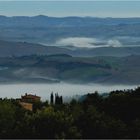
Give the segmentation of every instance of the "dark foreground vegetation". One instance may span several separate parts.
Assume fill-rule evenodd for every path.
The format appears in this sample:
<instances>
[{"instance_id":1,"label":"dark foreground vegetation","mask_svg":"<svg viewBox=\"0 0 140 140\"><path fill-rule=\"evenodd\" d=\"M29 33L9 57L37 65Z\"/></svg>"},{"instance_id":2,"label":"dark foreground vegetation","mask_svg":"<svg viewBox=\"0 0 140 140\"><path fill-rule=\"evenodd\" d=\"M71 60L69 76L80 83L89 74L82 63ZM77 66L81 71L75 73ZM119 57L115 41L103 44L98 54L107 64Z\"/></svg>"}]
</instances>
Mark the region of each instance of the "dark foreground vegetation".
<instances>
[{"instance_id":1,"label":"dark foreground vegetation","mask_svg":"<svg viewBox=\"0 0 140 140\"><path fill-rule=\"evenodd\" d=\"M115 91L111 92L108 96L101 96L96 92L92 94L88 94L82 97L79 101L73 100L69 103L62 103L62 97L60 102L59 102L48 104L48 102L42 102L34 103L34 111L31 112L23 109L16 100L12 99L0 99L0 138L58 138L62 139L73 138L140 138L140 88L133 90Z\"/></svg>"}]
</instances>

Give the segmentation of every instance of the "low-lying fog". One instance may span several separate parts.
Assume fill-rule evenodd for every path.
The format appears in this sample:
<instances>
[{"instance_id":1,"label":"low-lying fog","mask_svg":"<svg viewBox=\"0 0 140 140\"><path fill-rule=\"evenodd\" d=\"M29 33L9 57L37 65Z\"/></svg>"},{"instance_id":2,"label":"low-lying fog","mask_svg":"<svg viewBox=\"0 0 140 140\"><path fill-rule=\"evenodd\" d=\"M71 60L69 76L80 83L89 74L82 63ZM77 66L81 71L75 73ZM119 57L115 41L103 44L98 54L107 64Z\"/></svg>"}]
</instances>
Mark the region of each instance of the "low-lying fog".
<instances>
[{"instance_id":1,"label":"low-lying fog","mask_svg":"<svg viewBox=\"0 0 140 140\"><path fill-rule=\"evenodd\" d=\"M50 41L44 39L44 41L37 42L37 43L48 46L56 46L60 47L65 48L65 47L70 49L81 48L88 48L93 49L91 48L108 47L139 47L140 45L140 37L126 36L114 36L111 38L97 37L99 38L95 37L88 37L84 36L84 37L79 36L75 37L69 36L70 37L61 38L54 40L56 41L52 40L48 40ZM74 48L71 47L73 46Z\"/></svg>"},{"instance_id":2,"label":"low-lying fog","mask_svg":"<svg viewBox=\"0 0 140 140\"><path fill-rule=\"evenodd\" d=\"M81 85L75 84L57 83L59 84L4 84L6 85L2 84L0 86L0 97L3 98L7 97L8 98L19 98L26 93L37 94L35 95L41 96L41 99L44 100L49 100L50 96L50 94L53 90L54 93L58 92L58 94L63 96L63 97L67 99L77 95L82 95L93 92L98 91L100 94L108 92L114 90L129 89L133 89L137 87L137 86L118 85L109 86L94 84Z\"/></svg>"}]
</instances>

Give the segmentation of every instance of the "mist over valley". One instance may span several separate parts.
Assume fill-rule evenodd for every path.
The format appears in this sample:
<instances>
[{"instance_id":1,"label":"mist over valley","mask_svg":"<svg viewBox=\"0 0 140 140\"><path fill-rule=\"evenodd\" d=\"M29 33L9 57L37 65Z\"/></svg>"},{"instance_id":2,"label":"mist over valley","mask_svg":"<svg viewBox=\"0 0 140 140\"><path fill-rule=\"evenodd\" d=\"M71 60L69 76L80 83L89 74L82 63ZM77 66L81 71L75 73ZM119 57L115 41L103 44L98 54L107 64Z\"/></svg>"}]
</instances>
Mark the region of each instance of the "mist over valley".
<instances>
[{"instance_id":1,"label":"mist over valley","mask_svg":"<svg viewBox=\"0 0 140 140\"><path fill-rule=\"evenodd\" d=\"M0 84L24 84L28 83L33 84L53 84L51 85L64 83L71 84L80 84L84 87L88 86L88 84L93 84L106 85L111 87L117 85L132 85L138 86L140 83L140 66L139 62L140 56L140 36L139 38L140 30L140 18L105 18L83 17L69 17L59 18L40 15L35 17L20 16L12 17L0 16ZM88 90L84 91L88 93Z\"/></svg>"},{"instance_id":2,"label":"mist over valley","mask_svg":"<svg viewBox=\"0 0 140 140\"><path fill-rule=\"evenodd\" d=\"M66 83L48 84L20 84L16 83L18 84L0 84L0 88L2 95L1 93L1 98L19 98L26 93L40 96L42 101L48 100L49 102L50 100L50 95L53 91L54 95L56 93L63 96L64 102L68 102L72 100L73 99L78 99L82 96L88 93L94 93L96 90L101 95L105 93L108 93L114 90L134 89L138 86L134 85L115 85L111 86L109 85L91 84L70 84Z\"/></svg>"}]
</instances>

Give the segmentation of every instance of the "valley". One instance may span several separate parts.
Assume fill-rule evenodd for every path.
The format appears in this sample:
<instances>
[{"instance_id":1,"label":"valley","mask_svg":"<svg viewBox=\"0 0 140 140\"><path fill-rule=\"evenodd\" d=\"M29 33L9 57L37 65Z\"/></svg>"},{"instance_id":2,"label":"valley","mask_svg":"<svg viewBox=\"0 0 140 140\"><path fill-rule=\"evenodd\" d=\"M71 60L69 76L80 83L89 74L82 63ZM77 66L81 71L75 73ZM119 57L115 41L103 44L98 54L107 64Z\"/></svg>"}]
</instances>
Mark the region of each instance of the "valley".
<instances>
[{"instance_id":1,"label":"valley","mask_svg":"<svg viewBox=\"0 0 140 140\"><path fill-rule=\"evenodd\" d=\"M125 57L113 57L109 56L87 57L73 57L69 55L63 54L58 54L54 55L47 55L41 56L35 55L15 57L4 57L0 59L0 68L1 66L0 75L0 82L3 83L56 83L63 82L83 84L86 83L110 84L127 84L129 85L140 84L140 80L139 79L140 75L139 70L140 72L140 65L139 63L140 55L133 55Z\"/></svg>"}]
</instances>

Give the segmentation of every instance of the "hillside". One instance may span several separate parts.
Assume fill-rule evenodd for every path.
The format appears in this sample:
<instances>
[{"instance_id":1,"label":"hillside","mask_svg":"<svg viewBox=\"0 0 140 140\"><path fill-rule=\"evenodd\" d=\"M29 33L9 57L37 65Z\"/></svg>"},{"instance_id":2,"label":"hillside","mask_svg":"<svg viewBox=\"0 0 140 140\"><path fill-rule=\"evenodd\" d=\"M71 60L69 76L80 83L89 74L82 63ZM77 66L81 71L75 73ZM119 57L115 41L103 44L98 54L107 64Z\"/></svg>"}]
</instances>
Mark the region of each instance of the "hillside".
<instances>
[{"instance_id":1,"label":"hillside","mask_svg":"<svg viewBox=\"0 0 140 140\"><path fill-rule=\"evenodd\" d=\"M73 47L74 49L72 50L67 47L49 46L42 45L33 43L21 42L6 41L0 40L0 57L18 56L33 55L44 55L61 54L66 54L71 55L77 57L84 57L101 56L111 56L120 57L132 55L140 55L140 47L108 47L90 48L86 48L86 45L85 48L79 48Z\"/></svg>"},{"instance_id":2,"label":"hillside","mask_svg":"<svg viewBox=\"0 0 140 140\"><path fill-rule=\"evenodd\" d=\"M84 17L62 17L62 18L43 16L44 15L40 15L38 16L30 17L22 16L12 17L0 16L0 38L3 40L19 41L23 41L35 43L50 44L57 42L60 39L72 37L86 37L90 38L109 39L115 39L121 41L122 44L132 44L134 45L139 44L140 26L140 18L106 18Z\"/></svg>"},{"instance_id":3,"label":"hillside","mask_svg":"<svg viewBox=\"0 0 140 140\"><path fill-rule=\"evenodd\" d=\"M69 102L64 102L63 97L57 94L53 99L54 95L52 91L51 96L51 102L47 101L30 101L27 97L26 104L30 104L33 105L33 111L27 110L27 106L22 106L21 103L25 103L25 102L22 102L22 99L9 98L1 98L0 103L0 118L1 128L0 137L3 139L65 139L140 139L140 128L139 130L140 123L140 114L139 110L140 106L140 86L134 90L132 89L118 90L107 93L107 96L99 95L97 91L93 93L85 93L79 100L74 99ZM35 95L28 95L32 99ZM19 105L19 100L21 100L20 104Z\"/></svg>"},{"instance_id":4,"label":"hillside","mask_svg":"<svg viewBox=\"0 0 140 140\"><path fill-rule=\"evenodd\" d=\"M47 82L51 83L58 82L87 83L117 84L139 84L140 70L140 66L139 62L140 58L140 18L105 18L83 17L67 17L59 18L40 15L38 16L30 17L22 16L12 17L0 16L0 82L12 83L15 82L37 82L35 83Z\"/></svg>"},{"instance_id":5,"label":"hillside","mask_svg":"<svg viewBox=\"0 0 140 140\"><path fill-rule=\"evenodd\" d=\"M52 54L56 53L55 54L59 53L57 54L61 53L59 54L64 53L68 53L69 51L69 50L61 48L60 48L53 46L49 47L51 46L45 46L38 44L23 42L16 42L6 41L0 40L0 57L15 56L33 55L34 54L41 55Z\"/></svg>"},{"instance_id":6,"label":"hillside","mask_svg":"<svg viewBox=\"0 0 140 140\"><path fill-rule=\"evenodd\" d=\"M68 55L62 54L62 55L40 56L33 55L31 56L13 57L1 58L0 61L0 82L3 83L10 83L17 82L22 83L26 82L33 83L49 83L59 82L86 83L92 83L113 84L128 84L132 85L136 84L140 84L140 78L139 80L140 75L139 70L140 72L140 65L139 63L140 55L134 55L126 57L85 57L72 57Z\"/></svg>"}]
</instances>

